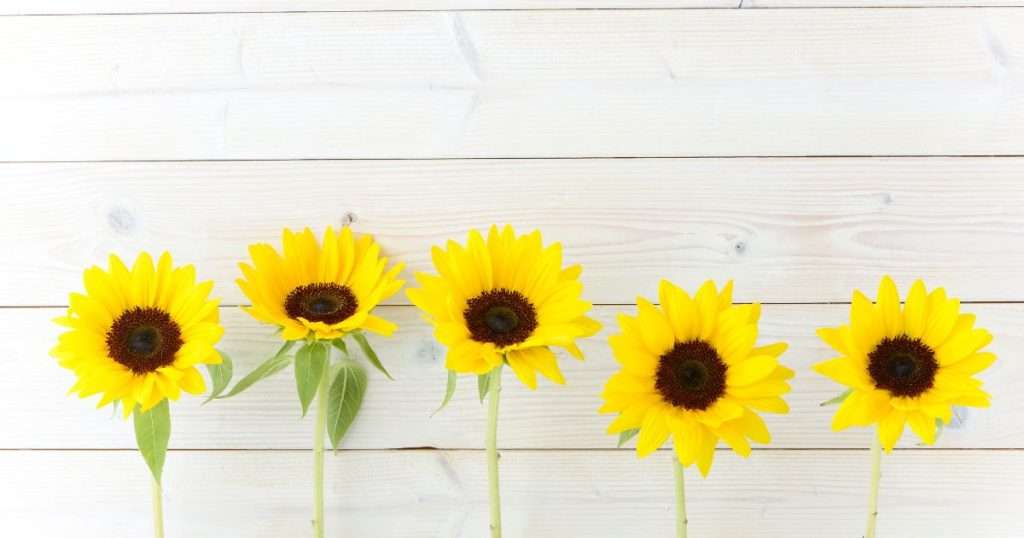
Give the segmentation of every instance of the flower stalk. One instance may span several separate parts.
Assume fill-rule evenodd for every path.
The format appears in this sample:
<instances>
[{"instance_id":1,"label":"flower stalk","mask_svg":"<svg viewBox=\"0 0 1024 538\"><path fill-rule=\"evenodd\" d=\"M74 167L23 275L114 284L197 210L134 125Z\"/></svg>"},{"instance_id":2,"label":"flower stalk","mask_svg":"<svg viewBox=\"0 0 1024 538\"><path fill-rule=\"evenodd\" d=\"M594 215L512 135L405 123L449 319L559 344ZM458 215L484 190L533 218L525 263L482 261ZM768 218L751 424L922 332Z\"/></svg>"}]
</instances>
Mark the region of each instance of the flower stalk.
<instances>
[{"instance_id":1,"label":"flower stalk","mask_svg":"<svg viewBox=\"0 0 1024 538\"><path fill-rule=\"evenodd\" d=\"M314 428L313 463L314 513L313 525L315 538L324 538L324 488L323 484L324 450L326 419L328 404L329 380L330 376L325 371L320 378L316 396L317 404Z\"/></svg>"},{"instance_id":2,"label":"flower stalk","mask_svg":"<svg viewBox=\"0 0 1024 538\"><path fill-rule=\"evenodd\" d=\"M486 446L488 465L489 498L490 508L490 529L492 538L501 538L501 512L498 462L499 456L497 450L497 424L501 385L502 363L491 372L489 383L489 396L488 419L486 435Z\"/></svg>"},{"instance_id":3,"label":"flower stalk","mask_svg":"<svg viewBox=\"0 0 1024 538\"><path fill-rule=\"evenodd\" d=\"M675 482L676 518L676 534L677 538L687 538L687 529L688 519L686 514L684 469L677 456L673 453L672 457Z\"/></svg>"},{"instance_id":4,"label":"flower stalk","mask_svg":"<svg viewBox=\"0 0 1024 538\"><path fill-rule=\"evenodd\" d=\"M162 499L162 488L160 483L155 477L151 477L152 491L152 507L154 527L154 534L155 538L164 538L163 512Z\"/></svg>"},{"instance_id":5,"label":"flower stalk","mask_svg":"<svg viewBox=\"0 0 1024 538\"><path fill-rule=\"evenodd\" d=\"M872 460L871 475L871 482L869 494L867 525L865 535L866 538L875 538L876 534L875 531L878 512L878 498L880 477L881 455L881 443L878 433L873 433L872 437L871 456Z\"/></svg>"}]
</instances>

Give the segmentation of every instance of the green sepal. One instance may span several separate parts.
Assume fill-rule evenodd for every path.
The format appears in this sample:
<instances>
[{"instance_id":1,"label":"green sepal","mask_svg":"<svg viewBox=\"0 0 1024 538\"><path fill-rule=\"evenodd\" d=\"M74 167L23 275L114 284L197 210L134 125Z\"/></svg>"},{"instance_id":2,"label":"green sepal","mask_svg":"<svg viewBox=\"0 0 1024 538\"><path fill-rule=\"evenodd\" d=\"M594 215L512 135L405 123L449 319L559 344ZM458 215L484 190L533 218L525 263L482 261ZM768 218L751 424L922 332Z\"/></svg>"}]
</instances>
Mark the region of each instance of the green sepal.
<instances>
[{"instance_id":1,"label":"green sepal","mask_svg":"<svg viewBox=\"0 0 1024 538\"><path fill-rule=\"evenodd\" d=\"M619 448L623 447L624 445L638 434L640 430L638 429L631 429L620 432L618 441L617 446Z\"/></svg>"},{"instance_id":2,"label":"green sepal","mask_svg":"<svg viewBox=\"0 0 1024 538\"><path fill-rule=\"evenodd\" d=\"M337 450L340 442L353 422L361 407L367 386L368 379L365 369L357 362L350 360L344 360L339 363L339 368L330 387L328 397L327 424L328 435L333 448Z\"/></svg>"},{"instance_id":3,"label":"green sepal","mask_svg":"<svg viewBox=\"0 0 1024 538\"><path fill-rule=\"evenodd\" d=\"M280 371L292 363L293 357L285 353L295 344L295 341L286 341L275 355L265 361L255 369L243 378L226 394L217 397L216 399L222 399L231 397L240 393L259 381Z\"/></svg>"},{"instance_id":4,"label":"green sepal","mask_svg":"<svg viewBox=\"0 0 1024 538\"><path fill-rule=\"evenodd\" d=\"M347 345L342 338L339 337L330 341L333 346L338 349L342 352L344 358L349 358L349 353Z\"/></svg>"},{"instance_id":5,"label":"green sepal","mask_svg":"<svg viewBox=\"0 0 1024 538\"><path fill-rule=\"evenodd\" d=\"M312 342L306 344L298 350L295 356L294 369L297 390L302 410L302 417L306 415L309 406L317 392L322 377L327 369L328 359L328 348L323 342Z\"/></svg>"},{"instance_id":6,"label":"green sepal","mask_svg":"<svg viewBox=\"0 0 1024 538\"><path fill-rule=\"evenodd\" d=\"M457 383L457 375L454 371L448 370L447 373L447 381L445 395L440 405L431 416L434 416L448 405L454 395Z\"/></svg>"},{"instance_id":7,"label":"green sepal","mask_svg":"<svg viewBox=\"0 0 1024 538\"><path fill-rule=\"evenodd\" d=\"M146 412L142 412L139 406L134 407L133 419L137 445L140 452L151 472L156 482L160 483L171 431L169 408L168 400L165 398L158 404Z\"/></svg>"},{"instance_id":8,"label":"green sepal","mask_svg":"<svg viewBox=\"0 0 1024 538\"><path fill-rule=\"evenodd\" d=\"M365 336L362 332L356 331L351 333L353 337L370 363L374 366L390 380L394 379L384 367L375 351L371 347Z\"/></svg>"},{"instance_id":9,"label":"green sepal","mask_svg":"<svg viewBox=\"0 0 1024 538\"><path fill-rule=\"evenodd\" d=\"M481 374L477 376L478 386L478 393L481 404L484 402L487 396L489 390L490 374Z\"/></svg>"},{"instance_id":10,"label":"green sepal","mask_svg":"<svg viewBox=\"0 0 1024 538\"><path fill-rule=\"evenodd\" d=\"M211 391L209 395L203 403L204 405L219 396L229 385L233 374L233 364L229 356L224 352L217 350L223 361L218 364L205 364L211 379Z\"/></svg>"},{"instance_id":11,"label":"green sepal","mask_svg":"<svg viewBox=\"0 0 1024 538\"><path fill-rule=\"evenodd\" d=\"M846 400L852 393L852 389L849 389L831 399L820 403L819 406L823 407L826 406L839 404Z\"/></svg>"}]
</instances>

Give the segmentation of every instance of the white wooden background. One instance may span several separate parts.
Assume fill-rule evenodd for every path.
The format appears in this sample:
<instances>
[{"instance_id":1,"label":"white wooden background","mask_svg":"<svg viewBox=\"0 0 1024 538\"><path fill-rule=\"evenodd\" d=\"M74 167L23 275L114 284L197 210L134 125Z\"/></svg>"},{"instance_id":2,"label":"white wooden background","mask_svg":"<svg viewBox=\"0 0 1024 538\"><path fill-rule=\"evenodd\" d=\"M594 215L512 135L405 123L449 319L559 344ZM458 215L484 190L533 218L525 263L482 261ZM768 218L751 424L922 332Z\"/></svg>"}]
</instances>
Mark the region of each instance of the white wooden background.
<instances>
[{"instance_id":1,"label":"white wooden background","mask_svg":"<svg viewBox=\"0 0 1024 538\"><path fill-rule=\"evenodd\" d=\"M508 537L665 537L672 529L671 475L667 451L640 462L605 434L597 394L615 367L604 342L615 316L639 294L654 295L660 276L692 288L705 278L737 279L736 299L764 301L763 338L793 343L784 359L797 370L789 416L768 418L776 441L744 461L722 449L710 480L691 476L687 489L694 537L860 537L867 484L867 431L829 432L830 409L817 406L839 389L809 372L809 364L829 355L812 328L842 322L852 288L873 290L881 273L891 273L904 288L916 276L951 289L994 333L999 362L983 376L993 396L993 409L965 413L932 449L906 439L884 465L880 534L884 537L1021 537L1024 494L1024 366L1024 0L4 0L0 5L0 535L6 537L143 537L150 532L148 478L128 425L63 394L73 380L46 355L59 329L49 323L79 286L81 270L112 252L167 249L218 283L227 333L223 346L247 372L275 346L269 331L240 312L235 267L250 242L275 240L281 228L347 223L377 235L390 255L427 270L429 245L494 222L541 228L585 268L586 294L607 329L583 345L588 361L564 363L568 385L530 391L509 381L500 430L505 518ZM487 522L481 408L468 378L447 410L430 419L444 389L443 351L402 295L381 312L401 325L397 338L375 342L397 381L374 374L363 412L338 455L328 458L328 526L332 537L483 537ZM168 537L293 537L308 530L311 420L300 420L291 375L283 373L241 397L200 408L195 400L175 404L172 441L165 474Z\"/></svg>"}]
</instances>

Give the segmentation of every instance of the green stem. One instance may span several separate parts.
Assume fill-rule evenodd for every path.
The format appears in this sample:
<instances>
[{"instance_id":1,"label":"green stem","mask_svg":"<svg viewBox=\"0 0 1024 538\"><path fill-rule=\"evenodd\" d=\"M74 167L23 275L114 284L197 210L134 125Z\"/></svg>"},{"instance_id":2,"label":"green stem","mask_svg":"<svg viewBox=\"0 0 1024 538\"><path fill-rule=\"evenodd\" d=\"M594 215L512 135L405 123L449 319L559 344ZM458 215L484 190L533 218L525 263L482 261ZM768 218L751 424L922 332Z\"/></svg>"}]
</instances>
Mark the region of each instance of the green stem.
<instances>
[{"instance_id":1,"label":"green stem","mask_svg":"<svg viewBox=\"0 0 1024 538\"><path fill-rule=\"evenodd\" d=\"M501 385L502 363L491 372L489 383L489 398L488 419L486 439L486 447L488 463L489 498L490 504L490 529L492 538L501 538L501 514L498 463L497 442L497 423Z\"/></svg>"},{"instance_id":2,"label":"green stem","mask_svg":"<svg viewBox=\"0 0 1024 538\"><path fill-rule=\"evenodd\" d=\"M163 514L162 495L162 488L160 483L154 478L152 478L152 506L154 525L154 534L155 538L164 538Z\"/></svg>"},{"instance_id":3,"label":"green stem","mask_svg":"<svg viewBox=\"0 0 1024 538\"><path fill-rule=\"evenodd\" d=\"M865 534L866 538L874 538L876 534L875 530L878 512L878 500L881 460L881 446L878 431L872 433L873 440L871 448L872 467L871 474L871 481L868 504L868 511L867 528Z\"/></svg>"},{"instance_id":4,"label":"green stem","mask_svg":"<svg viewBox=\"0 0 1024 538\"><path fill-rule=\"evenodd\" d=\"M324 449L329 386L329 377L328 372L323 372L318 386L317 397L317 408L314 429L313 463L314 485L314 516L313 525L315 538L324 538L324 488L323 483Z\"/></svg>"},{"instance_id":5,"label":"green stem","mask_svg":"<svg viewBox=\"0 0 1024 538\"><path fill-rule=\"evenodd\" d=\"M676 455L672 454L675 483L676 515L676 532L677 538L687 538L687 527L688 521L686 513L685 496L684 469Z\"/></svg>"}]
</instances>

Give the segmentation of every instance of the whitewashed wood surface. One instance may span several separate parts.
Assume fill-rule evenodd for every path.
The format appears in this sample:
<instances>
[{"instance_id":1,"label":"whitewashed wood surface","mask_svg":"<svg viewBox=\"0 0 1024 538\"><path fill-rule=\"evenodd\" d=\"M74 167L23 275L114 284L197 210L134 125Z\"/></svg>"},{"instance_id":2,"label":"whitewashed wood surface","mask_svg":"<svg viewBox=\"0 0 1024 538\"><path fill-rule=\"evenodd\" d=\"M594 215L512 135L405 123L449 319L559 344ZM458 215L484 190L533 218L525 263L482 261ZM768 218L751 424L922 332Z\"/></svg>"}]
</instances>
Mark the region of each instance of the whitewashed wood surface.
<instances>
[{"instance_id":1,"label":"whitewashed wood surface","mask_svg":"<svg viewBox=\"0 0 1024 538\"><path fill-rule=\"evenodd\" d=\"M150 535L148 471L133 447L131 425L64 394L73 380L46 355L60 329L49 322L80 287L81 270L106 256L167 249L216 283L227 333L222 346L246 372L276 347L270 330L245 316L233 279L249 242L276 241L281 227L348 225L377 235L387 253L415 270L429 269L429 246L494 222L541 228L548 239L564 242L567 261L583 263L586 295L606 329L582 345L587 361L563 361L568 384L529 391L508 377L500 430L506 537L668 537L673 529L671 475L667 451L641 461L603 432L609 419L596 413L602 384L616 368L605 343L616 315L665 276L691 288L706 278L735 279L737 300L765 302L761 338L792 343L783 361L796 369L789 416L767 416L775 440L744 460L720 448L711 478L688 477L690 520L693 537L861 537L867 482L867 431L829 432L830 409L818 406L840 389L808 368L831 353L812 334L816 326L842 323L853 288L873 290L881 273L891 273L903 287L919 276L958 295L994 335L1000 361L983 375L994 407L962 413L933 448L921 448L908 436L884 462L880 537L1024 537L1017 509L1024 500L1024 366L1024 3L1017 0L245 0L7 0L0 2L0 374L0 537L140 537ZM431 418L444 390L443 350L403 295L379 310L402 326L394 338L373 341L397 380L372 375L363 413L327 469L330 537L484 537L487 517L482 435L484 419L473 378L464 378L450 407ZM311 420L301 420L288 370L238 398L200 407L195 399L175 404L166 478L167 537L300 537L308 534Z\"/></svg>"},{"instance_id":2,"label":"whitewashed wood surface","mask_svg":"<svg viewBox=\"0 0 1024 538\"><path fill-rule=\"evenodd\" d=\"M62 160L372 158L776 155L1022 155L1024 123L1024 10L1003 8L951 9L905 9L469 11L26 17L0 17L0 53L7 81L0 90L0 116L17 127L0 132L0 161Z\"/></svg>"}]
</instances>

